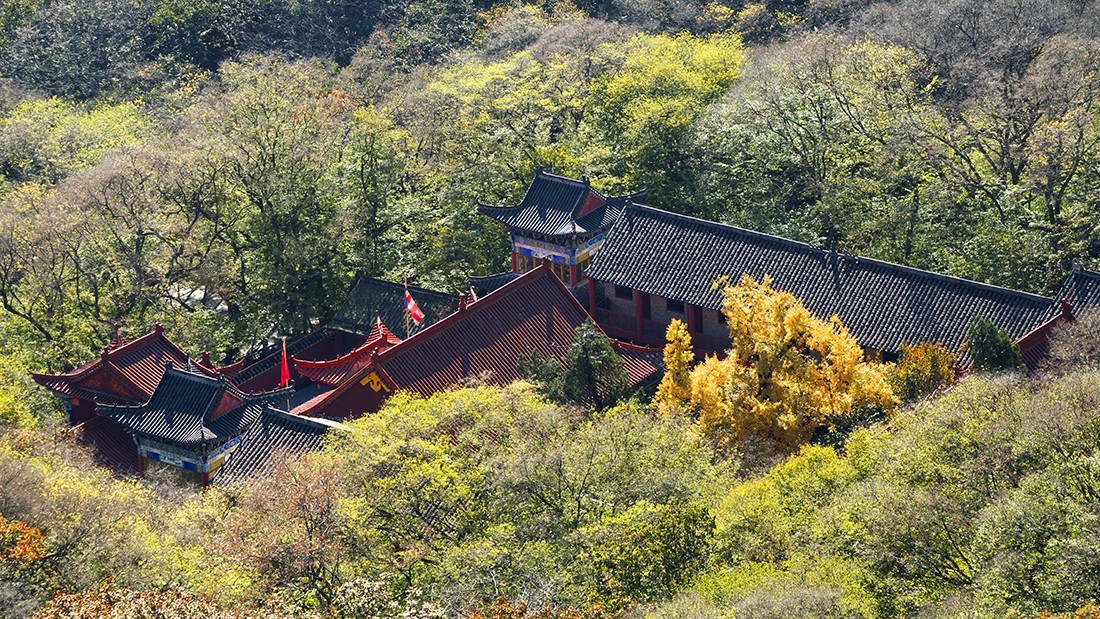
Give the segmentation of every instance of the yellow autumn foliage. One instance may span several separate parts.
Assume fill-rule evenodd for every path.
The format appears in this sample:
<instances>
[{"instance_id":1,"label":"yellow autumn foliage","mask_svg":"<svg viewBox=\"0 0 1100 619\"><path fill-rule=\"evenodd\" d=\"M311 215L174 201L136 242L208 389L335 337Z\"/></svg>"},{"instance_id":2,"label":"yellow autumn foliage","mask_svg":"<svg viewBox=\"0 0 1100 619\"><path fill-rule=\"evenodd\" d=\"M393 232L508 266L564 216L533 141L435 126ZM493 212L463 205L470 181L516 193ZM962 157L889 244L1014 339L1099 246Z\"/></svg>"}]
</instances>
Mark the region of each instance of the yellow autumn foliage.
<instances>
[{"instance_id":1,"label":"yellow autumn foliage","mask_svg":"<svg viewBox=\"0 0 1100 619\"><path fill-rule=\"evenodd\" d=\"M814 432L840 417L852 414L871 406L890 408L897 404L881 365L864 361L862 349L836 315L826 321L812 315L792 294L772 289L770 277L759 283L745 275L737 285L723 284L723 310L733 343L724 358L708 357L691 372L691 405L696 409L702 430L721 447L737 444L755 435L768 439L784 449L793 450L810 439Z\"/></svg>"},{"instance_id":2,"label":"yellow autumn foliage","mask_svg":"<svg viewBox=\"0 0 1100 619\"><path fill-rule=\"evenodd\" d=\"M695 357L690 334L684 322L674 318L666 331L666 344L663 354L665 371L657 390L654 402L662 413L671 414L684 409L691 401L691 367Z\"/></svg>"}]
</instances>

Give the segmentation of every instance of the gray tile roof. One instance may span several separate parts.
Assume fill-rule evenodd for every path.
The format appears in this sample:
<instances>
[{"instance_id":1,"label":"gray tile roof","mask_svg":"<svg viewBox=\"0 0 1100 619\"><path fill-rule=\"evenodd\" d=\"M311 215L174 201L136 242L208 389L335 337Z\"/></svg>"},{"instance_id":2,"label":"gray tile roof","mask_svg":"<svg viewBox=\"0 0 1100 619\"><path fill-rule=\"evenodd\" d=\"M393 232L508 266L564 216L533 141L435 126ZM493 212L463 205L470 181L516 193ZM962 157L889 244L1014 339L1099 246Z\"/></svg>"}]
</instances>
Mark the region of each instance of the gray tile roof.
<instances>
[{"instance_id":1,"label":"gray tile roof","mask_svg":"<svg viewBox=\"0 0 1100 619\"><path fill-rule=\"evenodd\" d=\"M520 277L522 273L509 271L482 276L472 276L468 278L470 286L472 287L478 296L483 296L492 292Z\"/></svg>"},{"instance_id":2,"label":"gray tile roof","mask_svg":"<svg viewBox=\"0 0 1100 619\"><path fill-rule=\"evenodd\" d=\"M1079 315L1100 310L1100 272L1092 271L1075 266L1057 295L1056 300L1067 299L1070 303L1075 314ZM1058 314L1060 308L1059 303L1053 304L1049 313L1052 316Z\"/></svg>"},{"instance_id":3,"label":"gray tile roof","mask_svg":"<svg viewBox=\"0 0 1100 619\"><path fill-rule=\"evenodd\" d=\"M327 327L368 337L378 317L399 336L404 337L405 305L404 288L403 284L362 276L336 311ZM409 285L409 292L426 316L423 328L450 314L458 308L457 296Z\"/></svg>"},{"instance_id":4,"label":"gray tile roof","mask_svg":"<svg viewBox=\"0 0 1100 619\"><path fill-rule=\"evenodd\" d=\"M538 170L522 201L517 205L506 207L479 205L478 212L499 221L510 229L548 236L589 235L601 232L613 225L626 205L634 200L644 199L645 192L641 192L615 197L605 197L593 190L586 181L567 178ZM584 215L578 216L589 199L600 205Z\"/></svg>"},{"instance_id":5,"label":"gray tile roof","mask_svg":"<svg viewBox=\"0 0 1100 619\"><path fill-rule=\"evenodd\" d=\"M165 372L149 401L139 406L98 406L97 413L112 420L130 433L191 448L210 443L219 443L241 433L255 422L269 402L286 395L287 390L258 395L244 394L228 384L225 380L183 370L169 368Z\"/></svg>"},{"instance_id":6,"label":"gray tile roof","mask_svg":"<svg viewBox=\"0 0 1100 619\"><path fill-rule=\"evenodd\" d=\"M255 424L250 427L242 438L240 445L230 453L225 464L212 480L215 485L225 486L271 474L280 460L284 458L296 458L322 448L325 436L331 429L345 427L340 424L325 420L298 416L267 406L262 412Z\"/></svg>"},{"instance_id":7,"label":"gray tile roof","mask_svg":"<svg viewBox=\"0 0 1100 619\"><path fill-rule=\"evenodd\" d=\"M716 310L721 308L721 293L710 286L717 277L727 275L735 280L745 273L759 280L770 274L775 288L792 292L817 316L839 315L856 339L865 347L896 353L902 344L933 340L954 349L963 343L971 318L982 314L1017 338L1039 323L1052 303L1050 298L871 259L828 251L795 241L637 205L627 207L588 269L590 278Z\"/></svg>"}]
</instances>

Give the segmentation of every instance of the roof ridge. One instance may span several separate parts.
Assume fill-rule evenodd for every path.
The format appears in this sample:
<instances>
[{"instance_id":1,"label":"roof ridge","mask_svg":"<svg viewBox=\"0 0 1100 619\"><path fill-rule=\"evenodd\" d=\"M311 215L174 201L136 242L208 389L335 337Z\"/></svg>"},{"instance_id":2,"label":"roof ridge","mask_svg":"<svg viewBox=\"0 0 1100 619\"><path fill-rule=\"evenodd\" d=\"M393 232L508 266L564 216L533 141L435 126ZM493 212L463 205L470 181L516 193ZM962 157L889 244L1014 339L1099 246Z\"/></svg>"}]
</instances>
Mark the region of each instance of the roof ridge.
<instances>
[{"instance_id":1,"label":"roof ridge","mask_svg":"<svg viewBox=\"0 0 1100 619\"><path fill-rule=\"evenodd\" d=\"M310 360L291 357L295 364L301 364L305 367L316 367L331 366L340 363L344 363L358 358L368 353L368 348L375 347L386 338L379 336L380 337L370 338L344 355L340 355L331 359Z\"/></svg>"},{"instance_id":2,"label":"roof ridge","mask_svg":"<svg viewBox=\"0 0 1100 619\"><path fill-rule=\"evenodd\" d=\"M549 266L541 263L539 266L474 301L468 302L465 310L460 308L407 338L400 343L380 352L377 358L379 362L383 360L398 356L406 349L411 347L410 342L418 342L427 339L428 335L436 333L456 321L458 316L464 312L468 312L471 308L475 308L479 311L483 308L496 302L524 286L518 286L518 282L524 281L533 282L539 279L547 273L551 273ZM374 364L366 366L371 368Z\"/></svg>"},{"instance_id":3,"label":"roof ridge","mask_svg":"<svg viewBox=\"0 0 1100 619\"><path fill-rule=\"evenodd\" d=\"M610 202L622 200L626 200L628 204L633 203L631 199L648 193L648 188L645 187L622 194L613 196L605 194L593 186L590 179L578 179L538 169L532 180L528 185L521 200L513 204L507 205L501 205L487 204L479 199L475 201L479 210L489 210L508 211L516 209L526 202L529 194L535 183L541 177L553 182L558 182L579 188L583 188L588 190L604 201L605 205ZM576 213L576 207L584 203L579 199L570 213Z\"/></svg>"},{"instance_id":4,"label":"roof ridge","mask_svg":"<svg viewBox=\"0 0 1100 619\"><path fill-rule=\"evenodd\" d=\"M350 430L350 427L345 424L335 421L319 417L312 417L305 415L297 415L288 411L284 411L273 406L269 405L264 409L263 414L270 414L291 421L307 425L313 424L332 429Z\"/></svg>"},{"instance_id":5,"label":"roof ridge","mask_svg":"<svg viewBox=\"0 0 1100 619\"><path fill-rule=\"evenodd\" d=\"M353 291L363 279L368 279L383 284L402 289L406 287L406 284L395 282L385 279L368 275L361 275L357 277L355 284L352 287ZM407 285L410 291L418 291L450 297L455 297L452 294L415 285Z\"/></svg>"},{"instance_id":6,"label":"roof ridge","mask_svg":"<svg viewBox=\"0 0 1100 619\"><path fill-rule=\"evenodd\" d=\"M1071 271L1071 276L1078 275L1091 278L1096 278L1100 279L1100 271L1091 270L1082 266L1081 268L1075 269Z\"/></svg>"},{"instance_id":7,"label":"roof ridge","mask_svg":"<svg viewBox=\"0 0 1100 619\"><path fill-rule=\"evenodd\" d=\"M841 260L875 264L894 269L950 282L961 283L992 291L1006 293L1033 300L1052 302L1052 298L1032 293L936 272L850 253L832 251L803 242L771 234L739 227L730 224L708 220L635 203L627 205L624 209L624 215L630 208L651 212L661 216L692 221L707 226L727 229L745 235L774 241L803 248L825 257L834 257ZM617 228L626 218L622 216L612 229ZM593 259L594 263L599 260L599 253Z\"/></svg>"}]
</instances>

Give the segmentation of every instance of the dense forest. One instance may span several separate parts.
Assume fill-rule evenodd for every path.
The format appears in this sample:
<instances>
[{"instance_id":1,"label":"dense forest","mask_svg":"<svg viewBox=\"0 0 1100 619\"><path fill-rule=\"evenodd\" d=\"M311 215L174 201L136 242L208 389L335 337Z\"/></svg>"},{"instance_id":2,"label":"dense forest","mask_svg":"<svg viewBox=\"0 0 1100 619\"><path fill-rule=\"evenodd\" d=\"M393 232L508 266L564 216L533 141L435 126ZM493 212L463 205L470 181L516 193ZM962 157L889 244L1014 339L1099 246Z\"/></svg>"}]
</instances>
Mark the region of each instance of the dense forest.
<instances>
[{"instance_id":1,"label":"dense forest","mask_svg":"<svg viewBox=\"0 0 1100 619\"><path fill-rule=\"evenodd\" d=\"M777 387L752 369L769 343L694 367L681 333L670 329L666 378L653 401L638 394L589 411L537 379L504 388L474 385L424 399L400 395L307 458L252 486L199 492L166 479L123 480L95 467L67 433L57 403L28 379L26 370L62 370L95 356L111 336L140 334L158 320L184 348L230 362L255 341L309 332L325 322L359 274L454 292L468 277L507 270L508 238L475 204L515 204L537 168L551 168L611 193L647 188L651 205L881 259L1043 294L1053 294L1075 260L1100 266L1100 4L1083 0L764 0L595 0L497 4L486 0L3 0L0 17L0 617L303 617L543 619L846 617L1100 617L1100 372L1096 320L1058 336L1051 367L1036 377L1009 371L978 372L949 387L956 352L919 345L895 367L866 363L845 331L750 283L731 291L794 311L811 355L784 361L805 371L782 384L821 381L811 360L833 359L842 392ZM733 411L713 394L750 384L760 396ZM729 306L730 333L770 329L741 320Z\"/></svg>"},{"instance_id":2,"label":"dense forest","mask_svg":"<svg viewBox=\"0 0 1100 619\"><path fill-rule=\"evenodd\" d=\"M539 165L581 178L610 193L648 187L650 204L846 251L1035 292L1052 293L1076 257L1088 264L1100 255L1096 199L1100 167L1096 100L1100 6L1068 0L922 1L837 1L695 4L689 0L484 5L455 0L384 3L247 0L239 3L111 0L8 1L0 14L0 200L0 300L6 349L28 351L30 364L73 363L118 331L139 331L159 319L185 344L226 355L270 333L302 333L326 319L357 273L412 280L454 291L467 277L506 269L507 241L500 228L474 211L475 202L514 204Z\"/></svg>"}]
</instances>

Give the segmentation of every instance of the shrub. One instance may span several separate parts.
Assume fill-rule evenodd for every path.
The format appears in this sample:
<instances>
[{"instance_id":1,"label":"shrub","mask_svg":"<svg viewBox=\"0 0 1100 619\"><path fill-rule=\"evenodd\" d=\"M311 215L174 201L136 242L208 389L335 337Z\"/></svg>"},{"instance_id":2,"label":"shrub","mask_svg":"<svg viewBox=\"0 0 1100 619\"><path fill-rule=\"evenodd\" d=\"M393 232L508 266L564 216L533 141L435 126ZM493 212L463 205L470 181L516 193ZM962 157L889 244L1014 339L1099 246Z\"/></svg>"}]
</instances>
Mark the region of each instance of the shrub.
<instances>
[{"instance_id":1,"label":"shrub","mask_svg":"<svg viewBox=\"0 0 1100 619\"><path fill-rule=\"evenodd\" d=\"M975 316L968 329L967 336L968 349L972 357L974 369L981 371L1001 371L1022 369L1024 365L1018 346L1014 343L1008 333L983 316Z\"/></svg>"},{"instance_id":2,"label":"shrub","mask_svg":"<svg viewBox=\"0 0 1100 619\"><path fill-rule=\"evenodd\" d=\"M924 342L914 346L903 345L900 362L890 371L889 380L895 395L903 401L913 400L932 393L941 387L950 384L954 376L954 366L958 358L942 345Z\"/></svg>"}]
</instances>

